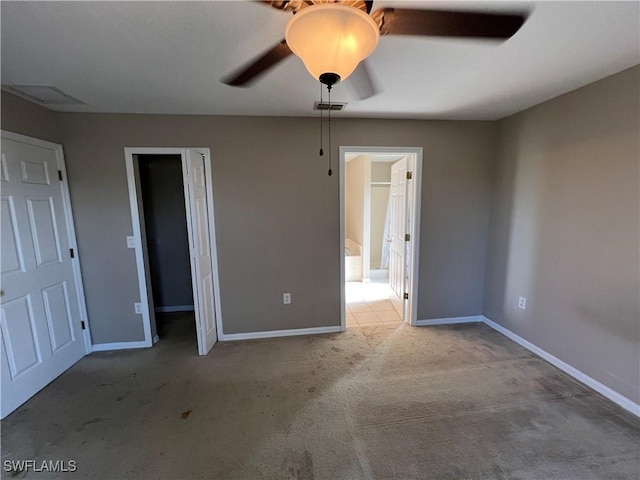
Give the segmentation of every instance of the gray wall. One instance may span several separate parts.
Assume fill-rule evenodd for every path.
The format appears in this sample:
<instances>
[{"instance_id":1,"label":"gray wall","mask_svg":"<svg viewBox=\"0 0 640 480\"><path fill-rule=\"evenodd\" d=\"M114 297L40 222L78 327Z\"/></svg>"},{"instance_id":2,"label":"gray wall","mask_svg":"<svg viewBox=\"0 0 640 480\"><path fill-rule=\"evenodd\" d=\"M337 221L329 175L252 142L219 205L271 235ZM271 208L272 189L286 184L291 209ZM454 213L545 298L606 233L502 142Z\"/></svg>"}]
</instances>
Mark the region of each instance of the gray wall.
<instances>
[{"instance_id":1,"label":"gray wall","mask_svg":"<svg viewBox=\"0 0 640 480\"><path fill-rule=\"evenodd\" d=\"M365 179L367 170L369 170L371 162L368 156L361 155L345 163L345 237L363 246L364 242L365 218Z\"/></svg>"},{"instance_id":2,"label":"gray wall","mask_svg":"<svg viewBox=\"0 0 640 480\"><path fill-rule=\"evenodd\" d=\"M500 121L500 149L495 170L484 314L491 319L634 401L639 402L640 358L640 299L639 178L640 146L639 101L640 69L635 67ZM518 296L528 298L527 311L517 310Z\"/></svg>"},{"instance_id":3,"label":"gray wall","mask_svg":"<svg viewBox=\"0 0 640 480\"><path fill-rule=\"evenodd\" d=\"M143 203L144 220L154 302L155 307L193 307L192 277L190 261L182 166L180 155L137 155Z\"/></svg>"},{"instance_id":4,"label":"gray wall","mask_svg":"<svg viewBox=\"0 0 640 480\"><path fill-rule=\"evenodd\" d=\"M1 90L0 91L0 98L1 112L0 119L2 129L8 131L25 135L60 144L62 143L62 130L60 117L57 113L30 102Z\"/></svg>"},{"instance_id":5,"label":"gray wall","mask_svg":"<svg viewBox=\"0 0 640 480\"><path fill-rule=\"evenodd\" d=\"M371 164L371 182L391 182L391 168L394 162L380 161L373 161Z\"/></svg>"},{"instance_id":6,"label":"gray wall","mask_svg":"<svg viewBox=\"0 0 640 480\"><path fill-rule=\"evenodd\" d=\"M318 123L316 118L285 118L85 114L56 114L55 121L61 124L92 334L95 343L134 341L143 339L141 317L133 313L133 303L139 301L134 251L127 248L125 237L132 233L123 148L127 146L209 147L212 151L214 196L220 273L221 302L225 333L232 333L338 325L340 317L339 246L339 178L326 175L326 157L317 156ZM490 195L490 168L494 153L497 129L493 122L420 121L335 119L332 123L334 170L339 146L401 146L424 147L424 166L418 318L422 319L481 314ZM24 113L24 103L2 101L2 127L9 130ZM282 292L292 292L292 305L282 305ZM39 136L25 125L22 133ZM284 139L282 132L296 132Z\"/></svg>"},{"instance_id":7,"label":"gray wall","mask_svg":"<svg viewBox=\"0 0 640 480\"><path fill-rule=\"evenodd\" d=\"M333 157L338 158L338 146L408 146L424 148L418 318L423 319L481 314L485 315L629 398L638 402L640 321L639 302L639 113L638 93L639 71L638 66L499 122L475 122L336 119L333 125ZM95 343L142 340L141 318L133 313L133 303L139 300L133 251L126 247L125 235L132 235L123 151L124 146L198 146L211 148L224 329L230 333L339 324L339 187L337 175L326 177L326 161L317 157L317 119L238 117L56 114L2 92L2 129L64 144L92 332ZM292 306L281 305L281 292L293 292ZM517 296L528 297L528 310L517 310ZM285 139L281 132L296 132Z\"/></svg>"}]
</instances>

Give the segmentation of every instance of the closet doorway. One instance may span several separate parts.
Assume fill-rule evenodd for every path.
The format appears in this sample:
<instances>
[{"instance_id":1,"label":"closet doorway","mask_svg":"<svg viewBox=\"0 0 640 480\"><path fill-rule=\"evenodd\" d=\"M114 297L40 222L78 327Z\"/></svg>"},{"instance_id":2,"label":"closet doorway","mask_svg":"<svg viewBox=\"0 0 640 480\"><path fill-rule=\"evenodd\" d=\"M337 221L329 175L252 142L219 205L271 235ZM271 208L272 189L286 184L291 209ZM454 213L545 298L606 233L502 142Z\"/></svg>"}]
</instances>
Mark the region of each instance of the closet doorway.
<instances>
[{"instance_id":1,"label":"closet doorway","mask_svg":"<svg viewBox=\"0 0 640 480\"><path fill-rule=\"evenodd\" d=\"M142 218L149 268L149 273L157 338L197 346L194 301L190 261L186 211L181 159L181 155L137 155L139 169Z\"/></svg>"},{"instance_id":2,"label":"closet doorway","mask_svg":"<svg viewBox=\"0 0 640 480\"><path fill-rule=\"evenodd\" d=\"M341 147L340 163L341 173L341 276L342 324L343 328L383 325L398 325L404 322L414 324L416 320L417 298L417 281L419 238L419 217L422 153L421 148Z\"/></svg>"},{"instance_id":3,"label":"closet doorway","mask_svg":"<svg viewBox=\"0 0 640 480\"><path fill-rule=\"evenodd\" d=\"M163 334L173 334L188 343L190 330L200 355L206 355L222 333L220 310L210 153L205 148L125 148L125 156L132 217L133 236L126 240L130 248L135 248L140 292L140 302L137 307L143 319L145 343L149 346L162 338Z\"/></svg>"}]
</instances>

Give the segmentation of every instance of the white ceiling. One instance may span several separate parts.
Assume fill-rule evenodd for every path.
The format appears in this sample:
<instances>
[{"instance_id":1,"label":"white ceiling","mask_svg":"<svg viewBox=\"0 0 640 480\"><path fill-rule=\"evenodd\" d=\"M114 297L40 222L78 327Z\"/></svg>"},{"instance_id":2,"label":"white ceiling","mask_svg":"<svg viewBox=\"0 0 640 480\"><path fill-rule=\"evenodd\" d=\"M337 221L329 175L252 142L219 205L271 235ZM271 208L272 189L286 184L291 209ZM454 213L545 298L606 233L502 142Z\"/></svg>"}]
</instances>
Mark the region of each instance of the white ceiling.
<instances>
[{"instance_id":1,"label":"white ceiling","mask_svg":"<svg viewBox=\"0 0 640 480\"><path fill-rule=\"evenodd\" d=\"M311 78L298 58L292 55L249 88L235 88L220 83L220 79L283 38L285 26L291 14L250 2L1 2L1 84L54 85L87 105L54 107L61 111L190 114L316 116L311 106L319 96L319 84ZM374 9L389 5L491 11L531 11L529 19L514 37L503 43L411 37L382 37L368 64L382 93L360 102L347 82L335 86L331 100L348 102L347 109L336 116L496 120L640 63L640 2L528 2L374 1Z\"/></svg>"}]
</instances>

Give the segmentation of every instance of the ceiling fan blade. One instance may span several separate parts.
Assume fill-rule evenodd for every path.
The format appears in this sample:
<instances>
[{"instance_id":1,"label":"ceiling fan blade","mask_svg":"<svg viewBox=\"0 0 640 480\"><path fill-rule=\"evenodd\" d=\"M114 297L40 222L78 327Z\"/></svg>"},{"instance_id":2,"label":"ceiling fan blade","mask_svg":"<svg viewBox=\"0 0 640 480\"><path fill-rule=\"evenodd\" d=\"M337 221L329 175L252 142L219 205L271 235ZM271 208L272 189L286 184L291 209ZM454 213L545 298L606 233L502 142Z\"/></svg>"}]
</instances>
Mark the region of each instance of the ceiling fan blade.
<instances>
[{"instance_id":1,"label":"ceiling fan blade","mask_svg":"<svg viewBox=\"0 0 640 480\"><path fill-rule=\"evenodd\" d=\"M259 57L246 66L226 77L221 80L224 84L232 86L247 86L256 80L269 69L293 53L292 52L284 39L282 41L265 52Z\"/></svg>"},{"instance_id":2,"label":"ceiling fan blade","mask_svg":"<svg viewBox=\"0 0 640 480\"><path fill-rule=\"evenodd\" d=\"M362 100L369 98L380 92L376 85L371 75L367 60L363 60L349 77L347 80L350 84L359 98Z\"/></svg>"},{"instance_id":3,"label":"ceiling fan blade","mask_svg":"<svg viewBox=\"0 0 640 480\"><path fill-rule=\"evenodd\" d=\"M372 15L373 19L380 25L380 34L432 36L468 37L503 39L509 38L515 34L523 24L527 16L523 14L501 14L460 11L426 10L390 8L384 8L375 11Z\"/></svg>"}]
</instances>

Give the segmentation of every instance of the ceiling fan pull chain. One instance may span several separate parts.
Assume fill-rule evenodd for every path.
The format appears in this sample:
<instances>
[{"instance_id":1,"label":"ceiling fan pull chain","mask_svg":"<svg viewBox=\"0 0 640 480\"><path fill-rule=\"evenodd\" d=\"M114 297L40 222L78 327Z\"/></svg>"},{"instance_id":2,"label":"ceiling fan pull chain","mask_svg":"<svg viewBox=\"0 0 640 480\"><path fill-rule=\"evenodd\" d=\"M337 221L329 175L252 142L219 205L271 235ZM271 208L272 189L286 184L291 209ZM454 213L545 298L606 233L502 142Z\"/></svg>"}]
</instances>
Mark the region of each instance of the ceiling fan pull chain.
<instances>
[{"instance_id":1,"label":"ceiling fan pull chain","mask_svg":"<svg viewBox=\"0 0 640 480\"><path fill-rule=\"evenodd\" d=\"M324 154L322 146L323 146L323 115L322 108L319 108L320 114L320 146L319 155L322 156ZM320 105L322 105L322 83L320 83Z\"/></svg>"},{"instance_id":2,"label":"ceiling fan pull chain","mask_svg":"<svg viewBox=\"0 0 640 480\"><path fill-rule=\"evenodd\" d=\"M331 134L331 85L327 85L329 98L328 100L329 104L328 115L328 130L329 158L329 165L328 176L332 175L332 157Z\"/></svg>"}]
</instances>

